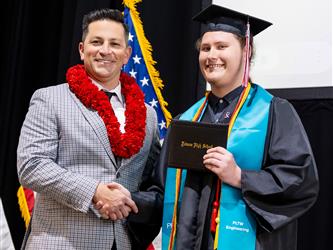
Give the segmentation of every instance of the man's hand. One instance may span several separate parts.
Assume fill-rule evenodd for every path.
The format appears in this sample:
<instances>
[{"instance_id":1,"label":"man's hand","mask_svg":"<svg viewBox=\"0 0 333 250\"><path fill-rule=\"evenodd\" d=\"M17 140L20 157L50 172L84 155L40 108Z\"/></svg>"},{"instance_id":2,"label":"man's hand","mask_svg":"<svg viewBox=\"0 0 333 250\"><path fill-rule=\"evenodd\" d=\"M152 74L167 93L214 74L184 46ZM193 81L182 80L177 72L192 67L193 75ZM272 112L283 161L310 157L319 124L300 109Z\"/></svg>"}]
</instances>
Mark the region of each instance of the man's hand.
<instances>
[{"instance_id":1,"label":"man's hand","mask_svg":"<svg viewBox=\"0 0 333 250\"><path fill-rule=\"evenodd\" d=\"M107 184L100 183L97 188L93 200L96 209L98 209L103 218L106 219L116 220L126 218L130 212L138 213L138 209L136 205L132 199L129 191L121 185L117 183L113 183Z\"/></svg>"},{"instance_id":2,"label":"man's hand","mask_svg":"<svg viewBox=\"0 0 333 250\"><path fill-rule=\"evenodd\" d=\"M216 147L208 150L207 151L206 155L204 155L203 160L205 167L217 175L221 181L226 183L234 187L241 188L241 169L236 163L232 154L223 147Z\"/></svg>"}]
</instances>

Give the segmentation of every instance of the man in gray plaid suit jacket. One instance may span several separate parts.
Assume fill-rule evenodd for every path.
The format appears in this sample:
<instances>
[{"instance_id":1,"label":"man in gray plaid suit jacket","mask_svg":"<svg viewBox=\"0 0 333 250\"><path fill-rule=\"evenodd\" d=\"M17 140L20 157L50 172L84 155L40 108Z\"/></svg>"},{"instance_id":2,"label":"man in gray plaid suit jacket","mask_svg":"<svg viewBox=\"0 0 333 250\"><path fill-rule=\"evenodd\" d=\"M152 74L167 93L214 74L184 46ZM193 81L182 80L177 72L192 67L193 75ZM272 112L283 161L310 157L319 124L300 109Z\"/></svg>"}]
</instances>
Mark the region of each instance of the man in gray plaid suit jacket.
<instances>
[{"instance_id":1,"label":"man in gray plaid suit jacket","mask_svg":"<svg viewBox=\"0 0 333 250\"><path fill-rule=\"evenodd\" d=\"M32 249L145 249L158 233L160 228L163 194L161 180L155 167L160 150L156 113L150 106L144 104L144 96L133 78L121 72L122 66L127 63L132 50L128 45L128 31L120 11L107 9L102 9L87 14L83 20L83 36L79 48L81 58L85 64L71 67L67 73L67 83L37 90L32 97L29 109L22 127L17 153L18 173L21 184L37 192L35 205L29 231L28 230L23 248Z\"/></svg>"}]
</instances>

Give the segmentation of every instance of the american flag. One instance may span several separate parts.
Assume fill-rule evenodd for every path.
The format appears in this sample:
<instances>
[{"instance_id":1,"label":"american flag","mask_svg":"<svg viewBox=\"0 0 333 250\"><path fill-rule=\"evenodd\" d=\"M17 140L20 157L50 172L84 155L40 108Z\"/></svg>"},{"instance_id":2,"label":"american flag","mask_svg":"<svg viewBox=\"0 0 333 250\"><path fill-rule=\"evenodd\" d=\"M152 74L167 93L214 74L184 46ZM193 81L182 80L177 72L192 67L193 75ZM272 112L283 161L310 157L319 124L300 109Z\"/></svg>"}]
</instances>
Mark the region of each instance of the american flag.
<instances>
[{"instance_id":1,"label":"american flag","mask_svg":"<svg viewBox=\"0 0 333 250\"><path fill-rule=\"evenodd\" d=\"M170 114L166 108L167 104L163 98L160 91L163 85L158 72L153 66L156 62L151 57L152 48L145 36L143 30L142 23L136 10L134 4L126 5L126 3L131 1L125 1L124 19L129 28L129 36L128 40L129 44L132 48L132 55L128 62L124 67L124 71L133 77L141 88L145 95L145 102L149 105L154 108L157 114L159 130L160 130L160 138L163 139L166 133L167 126L171 118Z\"/></svg>"}]
</instances>

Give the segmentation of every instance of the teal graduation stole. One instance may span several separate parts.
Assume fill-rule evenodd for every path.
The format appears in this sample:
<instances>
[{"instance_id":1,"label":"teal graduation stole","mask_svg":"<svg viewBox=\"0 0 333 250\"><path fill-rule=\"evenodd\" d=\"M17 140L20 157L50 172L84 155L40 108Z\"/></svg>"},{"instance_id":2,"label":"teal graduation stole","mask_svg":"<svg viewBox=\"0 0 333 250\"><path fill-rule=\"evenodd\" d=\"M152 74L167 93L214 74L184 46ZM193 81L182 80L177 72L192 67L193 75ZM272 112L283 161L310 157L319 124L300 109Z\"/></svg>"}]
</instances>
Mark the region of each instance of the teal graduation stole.
<instances>
[{"instance_id":1,"label":"teal graduation stole","mask_svg":"<svg viewBox=\"0 0 333 250\"><path fill-rule=\"evenodd\" d=\"M245 101L241 107L232 127L231 132L228 139L227 148L233 155L237 163L242 169L247 170L259 171L261 169L268 123L269 110L272 97L269 93L259 86L253 84ZM226 250L254 250L256 239L256 223L247 206L242 198L241 190L232 187L222 183L220 206L216 243L218 243L217 249ZM167 172L165 193L163 219L162 230L162 249L174 249L177 216L176 216L182 193L186 176L186 171L178 169L168 168ZM205 101L206 98L203 98L182 115L180 119L187 120L191 120L198 113L198 109L202 108L201 115L203 114L206 106ZM176 181L180 182L178 190Z\"/></svg>"},{"instance_id":2,"label":"teal graduation stole","mask_svg":"<svg viewBox=\"0 0 333 250\"><path fill-rule=\"evenodd\" d=\"M186 170L177 169L173 168L168 168L167 171L165 188L164 199L163 217L162 228L162 250L170 249L174 249L173 242L174 244L174 239L170 244L170 238L175 239L176 228L176 224L177 218L174 218L174 214L177 213L178 208L178 204L180 204L183 189L186 177ZM180 120L187 120L191 121L193 119L200 108L205 109L207 105L206 101L206 97L204 97L195 104L189 109L181 115ZM202 111L198 120L200 120L204 112ZM176 185L177 180L181 182L180 185ZM176 186L180 186L179 190L177 190ZM175 200L179 202L175 206Z\"/></svg>"}]
</instances>

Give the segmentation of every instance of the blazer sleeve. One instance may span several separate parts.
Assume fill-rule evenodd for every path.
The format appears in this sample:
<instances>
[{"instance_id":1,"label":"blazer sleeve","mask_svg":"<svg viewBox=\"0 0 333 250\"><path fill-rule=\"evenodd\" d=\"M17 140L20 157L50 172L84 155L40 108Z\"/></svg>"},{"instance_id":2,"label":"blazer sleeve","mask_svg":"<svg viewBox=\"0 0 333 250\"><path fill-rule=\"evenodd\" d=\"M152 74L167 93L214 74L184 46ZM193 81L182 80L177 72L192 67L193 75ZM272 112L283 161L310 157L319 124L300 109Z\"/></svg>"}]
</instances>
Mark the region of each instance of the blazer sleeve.
<instances>
[{"instance_id":1,"label":"blazer sleeve","mask_svg":"<svg viewBox=\"0 0 333 250\"><path fill-rule=\"evenodd\" d=\"M28 112L25 118L21 131L17 152L17 162L18 176L21 184L41 194L44 194L60 203L73 209L83 212L87 212L98 184L98 181L83 175L69 171L57 164L57 155L59 139L59 125L57 121L57 115L53 106L52 97L50 88L36 90L31 100Z\"/></svg>"}]
</instances>

